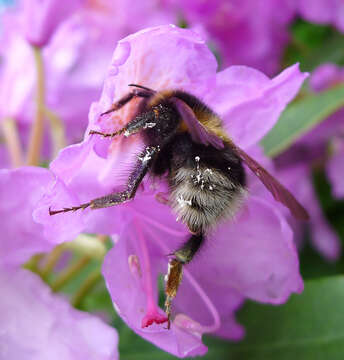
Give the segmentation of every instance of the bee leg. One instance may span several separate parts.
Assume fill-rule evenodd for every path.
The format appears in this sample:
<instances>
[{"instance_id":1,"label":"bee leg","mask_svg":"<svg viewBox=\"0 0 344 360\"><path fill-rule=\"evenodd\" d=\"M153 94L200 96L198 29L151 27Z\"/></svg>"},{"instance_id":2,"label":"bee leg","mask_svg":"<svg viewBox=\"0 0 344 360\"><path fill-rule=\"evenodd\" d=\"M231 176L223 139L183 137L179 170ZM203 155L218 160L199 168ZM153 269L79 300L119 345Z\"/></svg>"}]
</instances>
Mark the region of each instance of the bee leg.
<instances>
[{"instance_id":1,"label":"bee leg","mask_svg":"<svg viewBox=\"0 0 344 360\"><path fill-rule=\"evenodd\" d=\"M176 295L179 285L181 282L182 278L183 264L176 259L171 259L168 264L168 273L166 277L166 282L165 291L166 297L165 304L165 311L167 315L168 322L167 328L170 329L171 323L172 301Z\"/></svg>"},{"instance_id":2,"label":"bee leg","mask_svg":"<svg viewBox=\"0 0 344 360\"><path fill-rule=\"evenodd\" d=\"M196 234L192 234L192 236L177 250L173 253L177 260L184 264L188 264L193 258L200 248L204 241L205 237L203 233L198 233Z\"/></svg>"},{"instance_id":3,"label":"bee leg","mask_svg":"<svg viewBox=\"0 0 344 360\"><path fill-rule=\"evenodd\" d=\"M72 211L73 212L80 209L85 209L89 207L92 209L96 209L109 207L123 203L128 201L134 198L136 192L139 185L143 179L150 167L156 155L160 150L160 146L147 146L142 153L138 156L138 160L132 172L129 177L126 187L124 191L118 191L102 197L94 199L87 203L82 204L78 206L71 207L58 210L53 210L49 209L49 214L54 215L59 213L63 213Z\"/></svg>"},{"instance_id":4,"label":"bee leg","mask_svg":"<svg viewBox=\"0 0 344 360\"><path fill-rule=\"evenodd\" d=\"M172 301L177 294L177 291L182 280L183 266L189 263L193 258L200 248L205 238L203 233L198 233L191 236L182 247L172 254L176 257L170 260L168 266L168 272L166 278L165 295L166 293L165 307L165 311L167 315L168 319L168 324L167 328L170 329L171 319L172 305Z\"/></svg>"},{"instance_id":5,"label":"bee leg","mask_svg":"<svg viewBox=\"0 0 344 360\"><path fill-rule=\"evenodd\" d=\"M90 130L89 133L91 135L95 134L100 135L104 137L114 137L123 134L127 137L133 134L140 132L142 130L155 127L157 123L156 122L159 115L156 110L151 110L141 114L137 116L129 122L126 126L119 130L113 133L104 133L94 130Z\"/></svg>"},{"instance_id":6,"label":"bee leg","mask_svg":"<svg viewBox=\"0 0 344 360\"><path fill-rule=\"evenodd\" d=\"M153 94L146 91L140 91L136 89L124 96L112 105L110 109L102 113L101 116L116 111L120 109L135 97L148 98Z\"/></svg>"}]
</instances>

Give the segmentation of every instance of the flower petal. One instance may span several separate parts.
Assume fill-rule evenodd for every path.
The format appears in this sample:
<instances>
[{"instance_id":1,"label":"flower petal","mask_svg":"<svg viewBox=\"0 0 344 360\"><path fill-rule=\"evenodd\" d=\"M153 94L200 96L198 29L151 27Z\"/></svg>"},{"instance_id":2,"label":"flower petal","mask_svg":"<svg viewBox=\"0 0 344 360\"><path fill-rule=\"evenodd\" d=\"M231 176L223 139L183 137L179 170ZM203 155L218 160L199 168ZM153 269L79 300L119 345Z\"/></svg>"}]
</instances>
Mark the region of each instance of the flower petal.
<instances>
[{"instance_id":1,"label":"flower petal","mask_svg":"<svg viewBox=\"0 0 344 360\"><path fill-rule=\"evenodd\" d=\"M0 245L0 253L1 262L7 262L17 264L25 262L35 253L49 250L62 241L73 240L74 232L78 230L76 221L70 221L67 227L56 226L49 233L45 232L42 226L35 221L33 214L37 206L52 186L62 186L57 184L53 185L55 181L53 174L44 168L24 167L13 170L0 170L0 186L1 202L0 206L1 220L1 233L7 235L2 238ZM61 189L61 198L71 199L66 191ZM43 216L49 217L48 205Z\"/></svg>"},{"instance_id":2,"label":"flower petal","mask_svg":"<svg viewBox=\"0 0 344 360\"><path fill-rule=\"evenodd\" d=\"M337 142L337 148L334 155L329 159L326 170L332 185L332 191L334 195L338 198L344 198L344 182L343 178L344 170L344 141L342 140Z\"/></svg>"},{"instance_id":3,"label":"flower petal","mask_svg":"<svg viewBox=\"0 0 344 360\"><path fill-rule=\"evenodd\" d=\"M298 91L308 74L300 72L298 64L296 64L283 71L281 74L270 80L264 75L258 71L242 66L233 66L217 74L217 85L213 92L206 98L206 102L213 105L224 121L224 125L229 135L237 145L245 149L256 143L274 126L285 107L294 97Z\"/></svg>"},{"instance_id":4,"label":"flower petal","mask_svg":"<svg viewBox=\"0 0 344 360\"><path fill-rule=\"evenodd\" d=\"M0 313L1 319L0 330L1 336L0 341L1 355L8 359L15 359L30 360L33 355L35 359L44 359L57 360L62 358L66 360L86 359L95 360L108 360L118 359L118 337L115 329L101 322L101 320L89 314L73 309L64 299L52 294L48 287L35 275L26 270L19 269L15 270L1 267L0 276L0 284L2 295L0 299Z\"/></svg>"},{"instance_id":5,"label":"flower petal","mask_svg":"<svg viewBox=\"0 0 344 360\"><path fill-rule=\"evenodd\" d=\"M279 304L285 302L292 292L301 292L303 288L302 279L299 272L298 256L292 240L292 232L287 222L277 209L267 201L258 198L250 197L238 219L230 224L226 222L220 226L210 238L208 242L213 244L206 249L208 262L203 267L211 275L218 287L227 287L235 290L242 295L258 301Z\"/></svg>"},{"instance_id":6,"label":"flower petal","mask_svg":"<svg viewBox=\"0 0 344 360\"><path fill-rule=\"evenodd\" d=\"M73 0L67 3L57 0L28 0L22 2L22 14L24 22L23 26L24 33L27 39L32 45L39 46L43 46L47 44L57 27L71 14L83 4L84 0Z\"/></svg>"},{"instance_id":7,"label":"flower petal","mask_svg":"<svg viewBox=\"0 0 344 360\"><path fill-rule=\"evenodd\" d=\"M148 309L152 296L157 302L157 281L163 267L167 268L167 257L163 255L161 249L153 243L140 220L129 221L115 246L107 255L104 261L103 272L108 288L116 309L125 322L138 334L147 340L167 351L177 356L182 357L198 355L203 355L207 348L202 344L201 334L187 329L190 322L179 326L172 324L171 330L167 330L165 325L154 324L149 327L142 328L142 321ZM164 243L170 237L166 235L161 239ZM151 290L147 290L147 280L150 285ZM163 314L162 310L156 309L157 313ZM144 242L145 251L140 242Z\"/></svg>"}]
</instances>

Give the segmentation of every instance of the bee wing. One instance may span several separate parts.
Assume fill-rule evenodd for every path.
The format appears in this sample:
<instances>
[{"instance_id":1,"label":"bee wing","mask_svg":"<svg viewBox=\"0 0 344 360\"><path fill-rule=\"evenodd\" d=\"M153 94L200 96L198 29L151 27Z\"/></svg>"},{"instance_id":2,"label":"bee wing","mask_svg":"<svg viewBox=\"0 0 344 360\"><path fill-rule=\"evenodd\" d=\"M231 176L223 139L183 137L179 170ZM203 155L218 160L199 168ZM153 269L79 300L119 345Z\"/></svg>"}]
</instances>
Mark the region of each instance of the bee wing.
<instances>
[{"instance_id":1,"label":"bee wing","mask_svg":"<svg viewBox=\"0 0 344 360\"><path fill-rule=\"evenodd\" d=\"M182 118L186 124L188 128L192 138L195 142L200 143L207 145L211 145L218 149L223 149L224 147L223 141L217 136L206 129L198 120L190 106L187 105L184 101L175 97L171 99L176 106Z\"/></svg>"},{"instance_id":2,"label":"bee wing","mask_svg":"<svg viewBox=\"0 0 344 360\"><path fill-rule=\"evenodd\" d=\"M305 209L286 188L265 169L245 152L240 148L233 144L230 144L232 148L236 153L245 163L251 170L261 181L265 186L271 193L275 199L283 204L289 209L291 213L296 219L303 220L309 220L309 215Z\"/></svg>"}]
</instances>

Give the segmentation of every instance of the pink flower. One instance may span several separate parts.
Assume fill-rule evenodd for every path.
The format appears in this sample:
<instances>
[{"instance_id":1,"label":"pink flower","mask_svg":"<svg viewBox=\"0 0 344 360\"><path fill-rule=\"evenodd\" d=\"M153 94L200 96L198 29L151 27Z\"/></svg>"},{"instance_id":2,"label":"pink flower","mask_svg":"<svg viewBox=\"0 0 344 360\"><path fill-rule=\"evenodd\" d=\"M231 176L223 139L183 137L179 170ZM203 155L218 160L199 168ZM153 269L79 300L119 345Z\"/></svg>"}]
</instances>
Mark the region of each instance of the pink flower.
<instances>
[{"instance_id":1,"label":"pink flower","mask_svg":"<svg viewBox=\"0 0 344 360\"><path fill-rule=\"evenodd\" d=\"M244 336L244 329L235 321L235 312L247 297L257 301L278 304L285 302L292 292L301 292L303 288L302 280L298 271L298 261L292 238L292 231L280 212L267 201L251 197L235 222L226 221L208 239L203 249L193 262L184 269L184 278L173 305L174 318L171 330L167 330L164 325L154 325L143 327L148 320L158 322L164 313L157 307L157 282L160 275L166 273L167 254L174 250L187 238L187 234L166 206L157 204L152 197L142 196L132 203L132 214L128 213L128 218L115 246L106 257L103 267L103 273L117 312L135 332L163 349L180 357L205 354L206 348L201 341L202 333L213 333L226 339L239 340Z\"/></svg>"},{"instance_id":2,"label":"pink flower","mask_svg":"<svg viewBox=\"0 0 344 360\"><path fill-rule=\"evenodd\" d=\"M74 12L81 9L81 7L86 2L83 0L72 0L67 2L56 0L27 0L20 3L20 10L23 23L22 22L24 36L30 44L41 47L48 44L53 34L63 21Z\"/></svg>"},{"instance_id":3,"label":"pink flower","mask_svg":"<svg viewBox=\"0 0 344 360\"><path fill-rule=\"evenodd\" d=\"M67 201L75 201L72 195L67 192L63 183L54 176L49 170L36 167L23 167L15 170L0 170L0 195L1 199L0 208L0 228L4 237L0 243L0 263L4 263L18 266L29 260L31 256L37 253L48 251L61 242L70 241L81 231L80 220L77 222L65 217L51 221L50 217L46 212L46 207L48 204L45 200L45 194L50 191L59 191L60 198L62 201L61 206ZM41 219L45 219L45 228L34 220L37 216ZM42 210L38 205L39 203L46 205ZM80 219L80 215L76 215L75 220Z\"/></svg>"},{"instance_id":4,"label":"pink flower","mask_svg":"<svg viewBox=\"0 0 344 360\"><path fill-rule=\"evenodd\" d=\"M326 158L327 162L325 166L330 180L332 182L334 194L340 197L342 184L341 157L341 139L336 139L339 134L344 134L344 125L343 121L344 109L341 109L300 138L295 145L288 150L277 159L277 175L284 183L287 187L293 189L295 195L307 209L310 215L311 240L315 248L328 260L333 261L339 258L341 251L341 243L339 237L331 227L324 215L311 183L312 165L318 163L323 163ZM319 92L337 84L343 82L343 69L333 64L323 64L313 71L310 80L310 86L314 91ZM304 236L304 229L301 229L299 224L294 224L294 228L297 235L295 240L299 243ZM334 155L327 160L328 148L332 142L335 142L334 151Z\"/></svg>"},{"instance_id":5,"label":"pink flower","mask_svg":"<svg viewBox=\"0 0 344 360\"><path fill-rule=\"evenodd\" d=\"M343 179L344 167L344 144L343 137L338 138L334 138L333 144L334 152L333 156L329 160L327 164L327 174L331 182L332 186L332 191L335 197L340 198L344 198L344 183Z\"/></svg>"},{"instance_id":6,"label":"pink flower","mask_svg":"<svg viewBox=\"0 0 344 360\"><path fill-rule=\"evenodd\" d=\"M322 24L330 24L338 28L339 31L344 32L344 4L342 0L299 0L299 4L298 4L300 15L309 21Z\"/></svg>"},{"instance_id":7,"label":"pink flower","mask_svg":"<svg viewBox=\"0 0 344 360\"><path fill-rule=\"evenodd\" d=\"M275 74L280 68L279 64L283 50L288 41L288 26L295 12L295 5L293 1L285 0L278 1L272 0L260 1L238 0L224 1L220 0L210 1L189 0L191 1L168 0L185 19L188 25L197 29L202 28L208 37L209 43L214 45L225 67L229 65L249 65L271 75Z\"/></svg>"},{"instance_id":8,"label":"pink flower","mask_svg":"<svg viewBox=\"0 0 344 360\"><path fill-rule=\"evenodd\" d=\"M338 236L325 217L318 200L312 182L312 170L308 161L302 158L302 152L294 151L291 155L294 160L288 166L284 165L277 170L275 174L289 189L293 189L293 193L296 197L306 208L310 215L310 220L308 225L310 229L311 241L315 249L329 261L335 261L340 257L341 251L341 243ZM300 224L293 219L289 219L294 230L295 236L295 241L301 248L306 229L305 224Z\"/></svg>"},{"instance_id":9,"label":"pink flower","mask_svg":"<svg viewBox=\"0 0 344 360\"><path fill-rule=\"evenodd\" d=\"M212 332L226 338L239 339L243 336L243 328L235 322L234 312L246 298L276 304L284 302L292 292L302 292L302 280L299 274L297 253L294 248L291 229L280 212L270 200L250 197L234 222L225 221L212 233L199 257L185 268L185 276L173 306L174 319L171 330L165 329L165 325L157 324L165 320L165 315L157 304L157 283L159 275L166 273L167 255L179 245L188 233L184 225L176 221L169 207L158 202L154 196L167 189L163 181L146 178L133 201L120 206L94 211L87 209L81 213L84 221L84 231L120 234L119 241L106 257L103 272L116 309L133 330L158 346L180 357L204 354L207 348L201 342L202 333ZM89 130L112 132L121 128L135 114L138 102L134 100L118 111L108 115L100 116L114 102L126 94L130 83L140 84L156 90L180 88L201 98L222 117L226 129L235 143L248 151L272 128L286 105L296 94L306 75L300 73L297 65L290 67L272 80L258 71L242 66L232 67L216 74L216 60L197 33L172 26L162 26L143 30L120 41L115 51L100 100L91 107L88 128L84 142L65 148L51 165L51 169L78 201L61 205L59 190L46 193L45 202L38 205L48 213L47 200L53 210L66 206L78 205L91 199L108 193L125 182L127 170L142 144L139 136L119 137L109 140L96 136L86 136ZM49 231L52 227L41 212L35 219ZM71 221L77 221L78 213L66 213ZM50 219L58 219L59 214Z\"/></svg>"},{"instance_id":10,"label":"pink flower","mask_svg":"<svg viewBox=\"0 0 344 360\"><path fill-rule=\"evenodd\" d=\"M107 65L111 57L114 41L107 17L90 9L85 9L77 15L71 16L62 23L54 33L49 44L44 47L43 53L45 88L45 106L49 111L60 119L65 130L68 144L80 140L84 129L90 102L96 98L104 78ZM20 18L17 13L12 15L5 13L3 17L4 22L3 37L4 42L1 47L3 62L0 76L2 85L0 89L0 114L1 120L6 117L13 118L18 126L22 142L26 146L29 129L34 119L35 103L35 89L37 84L36 69L32 49L18 29ZM51 158L51 135L45 134L45 158ZM49 115L45 114L45 119L48 126L54 128L51 133L56 131Z\"/></svg>"},{"instance_id":11,"label":"pink flower","mask_svg":"<svg viewBox=\"0 0 344 360\"><path fill-rule=\"evenodd\" d=\"M0 332L0 346L2 358L27 360L32 359L42 359L57 360L62 358L66 360L88 359L92 360L113 360L118 359L118 336L114 328L110 327L94 316L74 309L64 299L52 294L49 288L35 275L26 270L0 266L0 281L1 294L0 301L0 315L1 319Z\"/></svg>"},{"instance_id":12,"label":"pink flower","mask_svg":"<svg viewBox=\"0 0 344 360\"><path fill-rule=\"evenodd\" d=\"M67 360L86 359L109 360L118 359L117 345L119 340L116 331L92 315L75 310L69 305L67 301L52 294L49 288L34 274L19 268L35 254L51 250L58 243L72 240L81 229L77 222L63 217L58 220L51 221L45 207L42 212L38 205L39 201L44 204L45 193L54 190L59 192L62 202L74 200L68 193L61 181L57 180L49 170L36 167L24 167L13 170L0 170L0 228L3 235L0 244L0 286L1 290L0 307L0 340L1 358L16 359L58 359L62 357ZM46 219L45 228L34 220L38 216Z\"/></svg>"},{"instance_id":13,"label":"pink flower","mask_svg":"<svg viewBox=\"0 0 344 360\"><path fill-rule=\"evenodd\" d=\"M36 68L31 44L23 34L21 27L25 16L26 24L30 23L34 43L42 43L37 34L46 37L49 29L49 43L46 39L42 50L45 85L45 106L50 112L45 114L46 129L54 128L51 132L46 131L44 138L44 160L52 159L52 134L57 132L50 115L59 118L64 129L68 145L80 141L85 130L90 103L98 98L116 41L129 33L137 30L145 24L158 24L172 21L165 12L160 13L158 7L151 1L144 2L136 0L129 13L126 1L115 1L107 0L93 1L73 0L69 2L48 0L44 1L20 1L21 5L17 8L5 11L1 16L2 29L0 51L2 59L0 71L0 121L7 117L14 119L17 125L24 150L27 146L29 130L34 119L35 107L35 91L37 83ZM32 16L40 19L33 21ZM63 13L63 19L57 17ZM74 11L78 3L78 9Z\"/></svg>"},{"instance_id":14,"label":"pink flower","mask_svg":"<svg viewBox=\"0 0 344 360\"><path fill-rule=\"evenodd\" d=\"M344 182L342 179L343 159L342 161L343 147L344 125L343 119L344 113L344 108L341 109L324 121L310 132L306 137L307 145L312 143L316 146L321 147L321 151L320 155L325 156L327 153L328 146L331 146L332 154L327 161L326 170L333 187L333 193L336 197L340 198L344 197ZM344 68L333 64L323 64L316 69L312 75L310 84L315 91L325 90L334 86L344 83Z\"/></svg>"}]
</instances>

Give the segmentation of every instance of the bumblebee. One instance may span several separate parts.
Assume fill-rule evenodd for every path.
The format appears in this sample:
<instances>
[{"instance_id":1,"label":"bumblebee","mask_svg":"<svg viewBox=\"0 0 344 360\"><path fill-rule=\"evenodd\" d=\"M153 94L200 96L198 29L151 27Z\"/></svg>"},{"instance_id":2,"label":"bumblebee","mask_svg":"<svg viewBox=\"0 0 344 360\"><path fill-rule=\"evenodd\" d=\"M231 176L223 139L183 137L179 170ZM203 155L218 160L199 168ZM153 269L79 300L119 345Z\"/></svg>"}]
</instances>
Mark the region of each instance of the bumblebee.
<instances>
[{"instance_id":1,"label":"bumblebee","mask_svg":"<svg viewBox=\"0 0 344 360\"><path fill-rule=\"evenodd\" d=\"M308 213L293 195L259 164L235 144L231 140L224 131L221 120L213 111L198 98L181 90L171 90L155 91L141 85L129 84L133 89L101 115L107 114L118 110L135 98L141 98L138 114L119 130L113 133L107 133L91 130L89 133L110 138L121 135L127 137L140 132L146 148L137 156L137 160L129 177L124 191L109 194L78 206L55 210L48 209L51 215L88 208L97 209L121 204L133 199L140 184L147 173L157 177L166 176L170 190L168 202L178 219L188 227L190 235L187 241L178 249L173 252L169 264L165 290L166 296L165 308L168 319L168 327L170 329L171 303L176 294L182 278L183 266L190 263L203 244L208 233L218 222L235 214L239 208L246 194L246 182L243 162L247 165L273 195L275 199L287 206L294 217L301 220L308 220Z\"/></svg>"}]
</instances>

